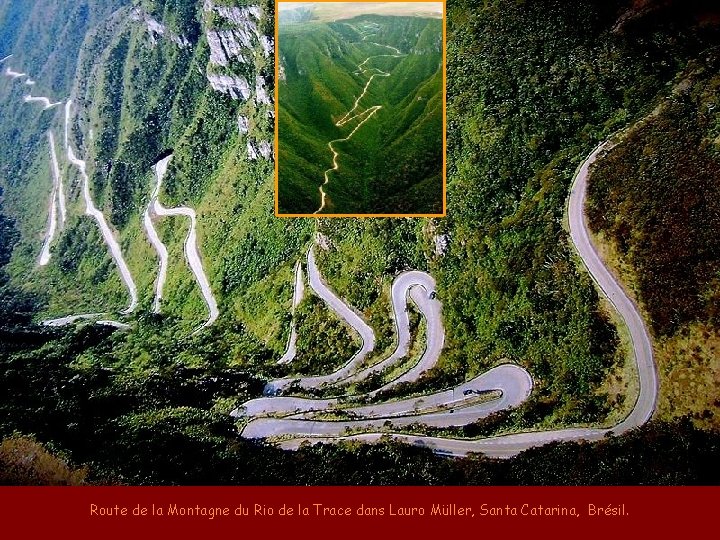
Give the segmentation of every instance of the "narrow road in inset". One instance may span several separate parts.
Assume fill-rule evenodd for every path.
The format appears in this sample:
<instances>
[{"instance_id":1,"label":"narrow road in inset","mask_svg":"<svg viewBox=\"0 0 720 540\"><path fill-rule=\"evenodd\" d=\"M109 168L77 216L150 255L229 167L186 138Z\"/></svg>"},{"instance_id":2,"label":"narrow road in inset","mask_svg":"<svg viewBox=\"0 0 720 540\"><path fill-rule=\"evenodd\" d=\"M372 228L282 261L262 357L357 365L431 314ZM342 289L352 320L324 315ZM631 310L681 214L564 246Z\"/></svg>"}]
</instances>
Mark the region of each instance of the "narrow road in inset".
<instances>
[{"instance_id":1,"label":"narrow road in inset","mask_svg":"<svg viewBox=\"0 0 720 540\"><path fill-rule=\"evenodd\" d=\"M338 170L339 166L337 160L339 154L334 147L335 143L345 142L351 139L361 126L371 118L383 106L379 105L374 105L357 114L352 115L357 109L362 99L366 94L371 83L375 77L387 77L391 74L376 68L366 68L365 66L370 59L380 57L401 57L406 55L402 53L396 48L371 42L373 44L378 46L385 47L395 50L397 54L376 55L367 57L358 67L354 74L363 75L368 72L374 71L366 83L361 94L356 99L352 108L339 120L335 122L335 126L342 127L348 123L359 119L361 120L353 130L346 137L329 141L328 146L333 155L332 163L333 167L324 171L324 180L319 189L321 197L321 205L313 214L320 214L325 208L327 195L324 188L329 182L331 173Z\"/></svg>"}]
</instances>

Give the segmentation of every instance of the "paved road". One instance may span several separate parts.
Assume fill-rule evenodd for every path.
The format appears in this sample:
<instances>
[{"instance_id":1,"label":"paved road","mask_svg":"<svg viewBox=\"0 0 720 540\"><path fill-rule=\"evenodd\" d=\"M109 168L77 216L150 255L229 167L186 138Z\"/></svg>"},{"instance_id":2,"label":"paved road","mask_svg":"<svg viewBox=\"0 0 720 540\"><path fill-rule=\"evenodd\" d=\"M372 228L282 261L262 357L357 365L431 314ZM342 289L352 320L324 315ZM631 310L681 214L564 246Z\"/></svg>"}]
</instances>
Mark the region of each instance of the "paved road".
<instances>
[{"instance_id":1,"label":"paved road","mask_svg":"<svg viewBox=\"0 0 720 540\"><path fill-rule=\"evenodd\" d=\"M219 310L208 279L205 273L198 247L196 228L197 224L196 214L193 208L185 207L180 207L169 209L163 206L158 200L162 182L172 155L170 155L158 162L154 167L157 182L151 198L152 206L152 212L159 216L183 216L190 219L190 226L184 247L186 259L198 284L209 311L209 319L199 328L204 328L214 323L219 315ZM163 269L163 260L161 256L161 265L156 287L156 305L159 306L157 291L162 292L167 270L167 259L165 259L165 265ZM154 233L158 241L157 233Z\"/></svg>"},{"instance_id":2,"label":"paved road","mask_svg":"<svg viewBox=\"0 0 720 540\"><path fill-rule=\"evenodd\" d=\"M128 266L122 254L121 248L101 211L94 204L89 187L89 180L86 170L86 163L76 157L69 141L69 126L72 104L72 100L67 100L65 108L65 141L68 160L79 170L83 181L83 195L86 206L86 214L94 218L100 229L105 242L120 272L122 279L128 290L130 298L129 306L122 313L128 314L134 311L138 302L137 289Z\"/></svg>"},{"instance_id":3,"label":"paved road","mask_svg":"<svg viewBox=\"0 0 720 540\"><path fill-rule=\"evenodd\" d=\"M48 264L51 258L51 253L50 249L58 228L64 224L66 219L66 211L65 198L62 179L59 169L55 148L54 138L52 132L48 131L47 135L50 149L51 165L52 188L49 205L49 215L48 226L38 262L39 266L44 266Z\"/></svg>"},{"instance_id":4,"label":"paved road","mask_svg":"<svg viewBox=\"0 0 720 540\"><path fill-rule=\"evenodd\" d=\"M158 163L153 168L156 180L156 185L143 215L143 225L149 240L158 255L158 274L155 283L155 293L153 307L153 313L160 313L164 286L166 280L169 261L169 255L166 247L160 238L154 226L152 219L152 210L159 193L160 185L161 181L158 177ZM171 159L169 155L165 160Z\"/></svg>"},{"instance_id":5,"label":"paved road","mask_svg":"<svg viewBox=\"0 0 720 540\"><path fill-rule=\"evenodd\" d=\"M345 408L335 400L316 400L293 398L277 398L264 401L260 399L247 402L237 416L255 416L243 429L242 436L249 438L301 434L305 436L340 436L348 429L381 429L388 420L395 426L404 426L415 423L439 427L464 425L504 409L517 406L527 399L533 387L532 381L527 371L516 365L504 364L452 389L431 394L394 401ZM329 410L339 411L358 418L358 420L328 421L314 420L315 413ZM484 401L484 393L497 390L501 392L500 398ZM290 415L283 418L258 417L270 413ZM275 404L275 411L268 410Z\"/></svg>"},{"instance_id":6,"label":"paved road","mask_svg":"<svg viewBox=\"0 0 720 540\"><path fill-rule=\"evenodd\" d=\"M465 424L506 408L520 405L529 395L533 385L530 375L521 367L508 364L493 369L484 374L453 389L428 395L372 405L348 407L337 399L312 399L296 397L265 397L249 401L233 413L234 416L257 417L276 415L294 418L250 420L243 433L247 438L283 434L330 435L342 433L345 429L359 426L380 428L387 418L394 418L393 423L398 426L421 421L429 425L444 426ZM412 369L380 389L387 389L400 382L416 380L422 373L436 363L444 344L444 330L441 317L441 304L434 296L435 280L425 272L411 271L402 273L394 280L391 294L394 317L398 338L395 351L386 359L375 365L360 371L355 371L343 379L339 377L355 367L347 365L330 376L322 376L323 380L330 378L338 382L360 380L391 366L407 355L410 339L409 322L407 310L408 294L412 297L427 321L426 348L419 362ZM319 422L308 419L316 411L324 411L329 409L341 409L344 413L378 421L359 420L352 422ZM501 391L501 398L489 402L477 403L479 393L493 390ZM271 382L269 388L278 389L292 379ZM312 250L309 255L308 268L317 271ZM304 385L316 384L318 377L302 379ZM438 413L438 409L459 408L453 413ZM352 311L346 305L343 311L345 315Z\"/></svg>"},{"instance_id":7,"label":"paved road","mask_svg":"<svg viewBox=\"0 0 720 540\"><path fill-rule=\"evenodd\" d=\"M359 335L362 341L362 345L360 349L342 368L328 375L294 378L277 379L268 383L264 391L265 395L272 395L294 382L301 388L313 388L325 384L333 383L345 378L355 371L369 353L374 349L375 337L372 328L349 306L340 299L323 281L316 264L314 250L310 248L307 258L307 269L310 288L342 319L346 321Z\"/></svg>"},{"instance_id":8,"label":"paved road","mask_svg":"<svg viewBox=\"0 0 720 540\"><path fill-rule=\"evenodd\" d=\"M426 329L426 348L419 362L401 376L391 381L371 394L373 395L389 389L397 384L416 381L426 371L436 364L444 345L444 328L441 315L441 304L435 297L435 282L430 275L420 272L412 272L415 283L409 290L409 294L425 318L427 324Z\"/></svg>"},{"instance_id":9,"label":"paved road","mask_svg":"<svg viewBox=\"0 0 720 540\"><path fill-rule=\"evenodd\" d=\"M356 372L341 382L357 382L390 367L407 356L410 342L410 325L407 307L409 293L427 321L427 341L428 345L415 369L418 374L433 366L437 361L444 342L444 331L440 317L440 302L436 299L431 299L436 287L434 279L428 273L417 271L408 271L397 276L393 282L391 293L393 317L395 325L397 340L396 348L389 357L374 365ZM394 381L390 384L395 384L400 381Z\"/></svg>"},{"instance_id":10,"label":"paved road","mask_svg":"<svg viewBox=\"0 0 720 540\"><path fill-rule=\"evenodd\" d=\"M51 163L53 178L57 183L58 187L58 201L60 213L60 223L64 224L67 216L66 203L66 198L62 176L60 172L56 150L55 143L55 139L52 131L48 131L47 135L50 149Z\"/></svg>"},{"instance_id":11,"label":"paved road","mask_svg":"<svg viewBox=\"0 0 720 540\"><path fill-rule=\"evenodd\" d=\"M10 77L15 78L27 77L27 73L16 72L9 67L7 67L5 73L6 75Z\"/></svg>"},{"instance_id":12,"label":"paved road","mask_svg":"<svg viewBox=\"0 0 720 540\"><path fill-rule=\"evenodd\" d=\"M24 102L28 103L37 102L44 104L44 110L50 109L62 104L62 102L51 102L49 98L42 96L33 96L30 94L24 95Z\"/></svg>"},{"instance_id":13,"label":"paved road","mask_svg":"<svg viewBox=\"0 0 720 540\"><path fill-rule=\"evenodd\" d=\"M571 190L568 207L569 222L572 242L588 271L604 294L619 313L629 331L639 379L640 389L639 396L631 413L626 419L611 430L616 435L643 424L649 420L656 407L659 385L650 335L637 307L629 297L614 275L607 269L590 238L584 211L587 191L587 184L589 169L601 153L611 148L614 144L611 139L600 145L592 152L577 171Z\"/></svg>"},{"instance_id":14,"label":"paved road","mask_svg":"<svg viewBox=\"0 0 720 540\"><path fill-rule=\"evenodd\" d=\"M343 319L356 330L363 340L363 346L348 363L333 373L319 376L278 379L267 384L264 394L274 395L294 382L301 388L315 388L325 384L348 383L357 382L394 365L408 355L410 333L407 309L408 293L427 321L426 340L426 348L417 364L407 372L370 394L371 396L402 382L411 382L417 380L423 372L435 365L444 344L444 330L441 317L441 303L434 297L435 281L429 274L418 271L410 271L402 273L394 280L391 292L393 313L397 336L397 344L395 350L389 357L374 365L363 369L358 368L374 346L374 332L353 309L337 297L323 282L315 261L313 248L308 253L308 274L311 288Z\"/></svg>"},{"instance_id":15,"label":"paved road","mask_svg":"<svg viewBox=\"0 0 720 540\"><path fill-rule=\"evenodd\" d=\"M297 336L295 320L295 312L297 307L304 297L304 281L301 261L297 260L295 267L294 292L293 293L291 313L292 313L291 330L288 343L285 351L283 355L278 361L279 365L291 362L296 357L296 348Z\"/></svg>"},{"instance_id":16,"label":"paved road","mask_svg":"<svg viewBox=\"0 0 720 540\"><path fill-rule=\"evenodd\" d=\"M349 421L321 421L309 419L307 411L291 418L255 418L246 425L242 433L244 437L255 438L274 436L295 436L280 443L282 448L297 448L303 441L330 442L349 439L372 442L386 436L420 446L426 446L441 454L459 456L477 452L496 457L509 457L532 447L555 441L580 440L598 440L610 434L618 435L641 425L651 418L657 401L658 381L649 334L637 308L614 276L604 265L591 241L584 213L589 169L601 153L613 145L609 140L592 151L576 172L569 199L568 214L572 242L584 264L602 292L617 310L629 331L640 383L640 392L632 411L625 420L610 428L573 428L512 434L477 440L468 440L372 432L345 436L346 430L363 429L377 430L388 420L390 411L377 412L364 409L353 411L359 414L373 415L380 414L380 417ZM392 417L392 425L398 426L420 421L429 425L457 425L458 418L471 421L474 414L482 415L481 411L470 407L454 412L437 412L420 416ZM252 403L247 413L254 412Z\"/></svg>"},{"instance_id":17,"label":"paved road","mask_svg":"<svg viewBox=\"0 0 720 540\"><path fill-rule=\"evenodd\" d=\"M38 262L38 266L45 266L51 261L51 253L50 249L58 227L58 209L59 187L60 178L53 166L51 171L52 183L52 188L49 203L49 210L48 225ZM51 138L51 132L47 133ZM55 150L51 147L51 153Z\"/></svg>"}]
</instances>

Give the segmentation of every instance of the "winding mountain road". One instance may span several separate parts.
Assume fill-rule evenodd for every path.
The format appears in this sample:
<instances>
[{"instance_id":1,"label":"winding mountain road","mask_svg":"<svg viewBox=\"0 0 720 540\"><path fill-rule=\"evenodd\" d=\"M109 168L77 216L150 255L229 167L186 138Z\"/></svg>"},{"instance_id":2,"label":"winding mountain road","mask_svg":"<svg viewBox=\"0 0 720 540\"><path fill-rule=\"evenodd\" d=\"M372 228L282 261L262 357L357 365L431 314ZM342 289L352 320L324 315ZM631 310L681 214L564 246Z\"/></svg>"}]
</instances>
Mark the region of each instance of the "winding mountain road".
<instances>
[{"instance_id":1,"label":"winding mountain road","mask_svg":"<svg viewBox=\"0 0 720 540\"><path fill-rule=\"evenodd\" d=\"M52 132L48 131L48 137L51 147L51 165L52 187L48 209L48 223L43 243L40 254L38 258L38 265L42 267L47 265L51 259L51 246L58 228L58 212L60 211L62 224L64 223L66 215L63 188L56 157ZM22 100L26 103L31 103L38 102L44 105L43 110L51 109L63 103L61 102L51 102L49 98L42 96L33 96L27 93ZM13 71L10 67L6 67L5 74L10 77L14 78L27 77L27 74ZM12 54L0 59L0 65L13 56ZM34 81L27 79L26 84L30 83L34 84Z\"/></svg>"},{"instance_id":2,"label":"winding mountain road","mask_svg":"<svg viewBox=\"0 0 720 540\"><path fill-rule=\"evenodd\" d=\"M154 226L151 213L154 205L159 195L159 191L161 182L158 171L160 163L156 163L153 167L156 180L156 185L153 191L149 202L143 214L143 225L151 244L157 253L159 261L158 274L155 283L155 293L153 307L153 313L160 313L164 286L166 280L169 261L169 255L166 247L160 238ZM171 159L169 155L165 160Z\"/></svg>"},{"instance_id":3,"label":"winding mountain road","mask_svg":"<svg viewBox=\"0 0 720 540\"><path fill-rule=\"evenodd\" d=\"M65 107L65 142L68 160L79 170L83 183L83 195L86 207L86 214L94 218L99 227L105 242L120 272L121 277L128 291L130 298L129 306L121 313L128 314L134 311L138 303L137 289L128 266L122 254L121 248L101 211L94 205L89 187L89 178L86 171L86 162L77 158L69 141L69 127L72 104L72 100L67 100Z\"/></svg>"},{"instance_id":4,"label":"winding mountain road","mask_svg":"<svg viewBox=\"0 0 720 540\"><path fill-rule=\"evenodd\" d=\"M420 360L408 371L388 383L379 389L369 393L364 397L372 398L380 392L400 383L415 381L425 371L436 364L444 342L444 329L441 322L440 311L441 305L433 296L435 285L434 279L426 273L417 271L409 271L401 274L394 280L391 295L397 338L396 348L392 354L380 362L365 369L359 369L357 354L343 367L329 375L313 377L279 379L268 384L265 389L265 394L269 396L252 400L233 413L236 416L253 416L279 413L283 411L317 411L341 405L341 401L337 399L322 400L293 397L275 397L279 392L293 382L302 388L314 388L324 384L357 382L391 367L407 357L410 340L410 324L407 311L407 298L408 292L419 307L427 322L426 347ZM359 324L350 314L356 315L348 305L342 305L337 312L349 324ZM310 250L307 258L313 257L312 264L313 272L318 272L314 260L314 252ZM327 290L320 289L320 297L327 301ZM359 325L356 329L367 331ZM428 396L422 396L419 400L425 400ZM527 381L531 379L526 372Z\"/></svg>"},{"instance_id":5,"label":"winding mountain road","mask_svg":"<svg viewBox=\"0 0 720 540\"><path fill-rule=\"evenodd\" d=\"M521 404L530 394L533 384L528 372L519 366L511 364L502 364L475 378L451 389L421 396L365 405L348 406L336 399L320 400L293 397L259 398L247 402L232 415L252 417L242 432L242 436L249 438L303 433L312 436L340 436L345 430L358 427L380 429L387 420L391 420L394 426L404 426L418 422L427 425L442 427L467 424L501 410ZM312 420L317 413L340 412L359 419L338 421ZM480 399L488 392L501 391L500 398L489 400Z\"/></svg>"},{"instance_id":6,"label":"winding mountain road","mask_svg":"<svg viewBox=\"0 0 720 540\"><path fill-rule=\"evenodd\" d=\"M151 198L151 204L146 211L146 217L150 217L148 211L150 207L156 216L180 216L189 218L190 225L184 246L185 257L198 284L209 312L209 318L198 330L209 326L215 322L219 315L219 310L208 279L205 273L198 247L196 227L197 228L196 211L188 207L166 208L159 201L159 195L163 179L166 173L168 165L173 155L169 155L154 165L156 185ZM151 242L160 256L160 268L156 285L155 305L159 310L159 304L167 272L167 250L160 240L153 226L152 220L144 220ZM150 228L147 227L149 221Z\"/></svg>"},{"instance_id":7,"label":"winding mountain road","mask_svg":"<svg viewBox=\"0 0 720 540\"><path fill-rule=\"evenodd\" d=\"M209 318L200 328L208 326L218 318L219 311L208 280L204 272L197 245L196 218L194 209L184 207L169 209L163 207L158 200L162 180L171 156L168 156L154 166L157 183L148 206L144 214L143 224L153 246L159 254L160 261L155 293L154 311L159 313L163 287L167 275L168 253L154 228L150 214L152 212L159 216L174 216L181 215L190 219L190 227L185 243L185 256L198 283L209 311ZM117 241L103 214L94 204L90 190L85 161L77 157L70 143L69 131L72 107L72 100L68 100L65 105L64 141L69 162L78 169L82 179L82 187L86 214L94 218L113 259L119 270L120 276L128 291L130 297L129 306L121 313L126 314L132 313L138 305L137 287ZM50 248L58 228L58 212L60 216L60 223L64 224L67 214L64 188L55 148L54 135L49 130L48 139L50 149L51 169L53 184L49 205L48 226L38 262L41 267L47 265L51 258ZM92 319L103 315L99 313L74 315L43 321L42 324L49 326L64 326L82 319ZM24 103L41 103L46 110L61 104L63 102L53 102L47 97L28 94L24 96ZM99 320L95 323L123 329L129 328L128 324L110 320ZM27 77L27 74L13 71L8 65L5 71L6 75L13 78ZM13 55L8 55L0 60L1 65ZM28 83L35 83L28 78Z\"/></svg>"},{"instance_id":8,"label":"winding mountain road","mask_svg":"<svg viewBox=\"0 0 720 540\"><path fill-rule=\"evenodd\" d=\"M358 333L362 341L362 345L359 351L340 369L330 374L326 375L297 378L287 378L274 380L267 384L264 391L265 395L273 395L279 393L284 388L293 383L301 388L313 388L325 384L329 384L345 378L353 372L362 362L369 353L374 349L375 339L374 331L354 310L340 299L323 281L316 264L314 251L312 247L308 252L307 259L307 269L310 288L342 319Z\"/></svg>"},{"instance_id":9,"label":"winding mountain road","mask_svg":"<svg viewBox=\"0 0 720 540\"><path fill-rule=\"evenodd\" d=\"M52 187L49 205L49 211L48 226L38 262L39 266L46 266L49 262L51 258L51 253L50 249L58 228L64 224L66 219L66 209L64 192L62 178L60 174L55 148L54 138L52 132L48 131L47 135L50 150L51 164ZM60 216L58 225L58 212Z\"/></svg>"},{"instance_id":10,"label":"winding mountain road","mask_svg":"<svg viewBox=\"0 0 720 540\"><path fill-rule=\"evenodd\" d=\"M290 363L296 357L296 352L297 334L295 320L295 312L297 307L304 297L304 283L301 260L298 260L295 266L295 272L294 289L292 301L291 320L291 331L286 349L282 357L278 360L278 364Z\"/></svg>"},{"instance_id":11,"label":"winding mountain road","mask_svg":"<svg viewBox=\"0 0 720 540\"><path fill-rule=\"evenodd\" d=\"M48 225L46 233L38 263L39 266L46 266L51 259L51 253L50 249L58 227L58 214L60 182L60 176L56 172L55 167L51 165L52 187L49 204L49 212ZM48 132L48 139L51 146L50 150L52 163L52 155L54 151L53 142L51 132Z\"/></svg>"},{"instance_id":12,"label":"winding mountain road","mask_svg":"<svg viewBox=\"0 0 720 540\"><path fill-rule=\"evenodd\" d=\"M350 140L353 136L382 106L376 105L370 107L359 113L352 115L358 107L361 100L366 94L371 83L375 77L389 77L390 73L385 72L377 68L364 68L365 64L373 58L382 57L399 57L406 56L397 49L389 46L370 42L374 45L385 47L395 50L397 54L390 54L369 56L360 64L354 74L363 75L369 72L374 71L366 83L361 94L356 99L352 108L339 120L335 124L336 127L342 127L355 120L360 119L360 121L354 129L346 137L329 141L328 146L333 155L333 167L324 171L324 180L319 189L321 197L321 205L313 214L318 214L322 212L326 205L327 195L324 188L329 182L330 179L329 174L340 169L337 160L339 153L334 149L334 144Z\"/></svg>"},{"instance_id":13,"label":"winding mountain road","mask_svg":"<svg viewBox=\"0 0 720 540\"><path fill-rule=\"evenodd\" d=\"M650 334L638 308L627 294L618 280L605 265L592 242L584 211L587 195L587 185L590 168L600 155L615 146L616 142L612 138L594 149L582 164L576 173L571 190L568 206L569 227L573 244L588 271L604 295L610 302L622 318L629 332L639 380L640 391L633 410L625 420L610 430L616 435L645 423L650 419L656 407L659 388L659 384Z\"/></svg>"},{"instance_id":14,"label":"winding mountain road","mask_svg":"<svg viewBox=\"0 0 720 540\"><path fill-rule=\"evenodd\" d=\"M260 398L246 402L233 415L250 418L241 432L245 438L280 437L282 448L296 448L305 441L334 442L341 440L375 441L387 437L430 448L440 454L459 456L479 452L495 457L509 457L532 447L563 440L597 440L610 435L620 435L647 422L655 410L658 393L658 377L649 333L637 307L602 261L591 239L584 212L590 168L601 155L618 143L611 139L595 147L575 173L568 201L568 220L572 243L583 264L603 294L618 313L629 332L639 383L639 392L632 410L624 420L612 427L581 427L510 434L475 440L402 434L391 430L418 423L426 426L445 427L464 425L499 411L522 404L529 396L533 387L531 375L519 366L504 363L454 388L430 394L379 403L349 405L342 399L314 399L286 396ZM395 385L416 380L437 362L444 345L441 305L434 295L435 281L425 272L412 271L401 274L394 281L391 294L397 337L396 349L390 356L369 367L361 367L375 344L374 332L359 314L337 296L322 280L312 247L307 254L308 285L332 310L358 333L362 341L361 347L345 365L331 374L309 377L280 379L267 383L266 394L273 396L291 384L304 389L314 389L327 384L358 382L398 364L408 354L410 337L407 303L409 297L416 304L427 322L426 347L419 361L404 373L365 397L371 398ZM203 328L217 320L219 310L203 267L197 243L195 210L187 207L167 209L159 201L162 182L172 155L155 164L156 186L144 216L144 226L160 260L155 296L155 308L158 312L167 270L167 252L152 224L152 216L184 216L191 220L184 246L185 256L208 307L209 317ZM70 99L65 105L65 143L68 161L80 171L87 214L95 219L129 293L130 303L124 313L131 313L138 304L137 289L114 234L92 200L85 161L77 158L69 141L69 126L72 103ZM46 265L50 257L50 246L57 228L58 216L64 222L66 210L52 132L47 134L50 143L53 183L48 231L39 262ZM347 140L382 107L377 105L353 115L374 77L390 75L376 68L365 68L368 58L357 67L363 73L374 71L354 105L335 125L341 127L352 121L360 121L348 136L327 143L333 154L333 167L325 172L325 185L329 180L328 173L338 169L337 152L331 144ZM95 319L103 314L81 314L45 321L46 326L60 326L84 319ZM299 261L295 271L294 310L303 294L302 270ZM58 105L47 98L26 95L25 102L41 102L46 109ZM285 357L294 358L296 337L294 323ZM110 320L96 320L97 324L129 329L127 324ZM15 78L28 76L6 67L5 75ZM324 417L327 413L345 415L345 419L329 420ZM326 195L321 185L322 204L318 212L324 209ZM499 396L486 401L489 392L499 392Z\"/></svg>"},{"instance_id":15,"label":"winding mountain road","mask_svg":"<svg viewBox=\"0 0 720 540\"><path fill-rule=\"evenodd\" d=\"M68 159L80 171L83 181L83 194L86 205L86 214L94 218L98 224L104 239L120 271L121 277L129 291L130 301L128 308L121 313L126 314L131 313L137 305L137 291L128 267L124 260L119 246L102 213L95 207L90 194L85 162L77 158L69 142L69 125L72 101L67 100L65 110L65 143ZM39 266L46 266L51 258L51 246L58 229L65 223L67 216L66 198L55 146L55 139L52 131L48 131L47 136L49 145L52 185L49 208L48 226L38 262ZM72 324L80 320L91 320L106 315L101 313L89 313L73 315L41 321L42 325L56 327ZM62 104L62 102L52 102L48 97L27 95L22 99L26 103L42 103L44 111ZM96 320L96 324L110 326L120 329L130 328L126 323L110 320ZM6 75L13 78L28 77L26 73L15 72L8 66L5 71ZM1 65L14 55L8 55L0 60ZM34 85L35 81L28 78L25 83L29 86Z\"/></svg>"},{"instance_id":16,"label":"winding mountain road","mask_svg":"<svg viewBox=\"0 0 720 540\"><path fill-rule=\"evenodd\" d=\"M432 426L451 426L474 421L493 412L520 404L530 393L533 384L527 374L527 386L519 385L508 390L508 382L514 379L500 370L498 378L480 388L487 390L501 389L501 402L491 401L460 408L461 403L440 393L407 400L343 409L345 413L361 417L360 419L331 421L314 419L315 411L328 412L341 406L337 400L317 400L289 397L261 398L247 402L235 414L251 418L242 431L242 436L249 438L280 437L279 447L296 450L304 441L331 442L350 440L373 442L387 437L430 448L438 454L460 456L478 452L493 457L506 458L533 447L556 441L597 440L610 435L619 435L648 422L655 409L658 392L658 380L649 333L637 307L628 296L616 278L605 266L591 240L584 212L590 168L599 156L614 145L614 140L610 139L593 150L578 169L574 177L568 203L568 214L571 240L581 260L603 294L618 312L629 332L639 381L640 392L632 410L623 421L610 428L589 428L583 427L503 435L477 440L422 436L380 431L416 423ZM423 413L421 408L418 414L408 414L409 407L416 407L419 399L439 400L454 406L454 410ZM516 378L525 370L514 365ZM353 429L367 432L352 434ZM478 390L472 387L463 390Z\"/></svg>"},{"instance_id":17,"label":"winding mountain road","mask_svg":"<svg viewBox=\"0 0 720 540\"><path fill-rule=\"evenodd\" d=\"M51 102L49 98L42 96L33 96L29 94L24 97L24 102L28 103L37 102L44 104L44 110L50 109L62 104L62 102Z\"/></svg>"},{"instance_id":18,"label":"winding mountain road","mask_svg":"<svg viewBox=\"0 0 720 540\"><path fill-rule=\"evenodd\" d=\"M410 342L410 326L407 308L407 297L410 296L426 320L426 347L419 361L407 372L370 394L372 396L402 382L411 382L417 380L422 373L436 364L444 344L444 330L441 317L441 304L435 297L435 280L428 273L417 271L406 271L397 276L393 282L391 293L393 316L397 338L396 348L389 357L367 368L357 371L342 381L351 383L360 381L391 367L407 356Z\"/></svg>"},{"instance_id":19,"label":"winding mountain road","mask_svg":"<svg viewBox=\"0 0 720 540\"><path fill-rule=\"evenodd\" d=\"M64 224L67 216L66 201L63 179L60 170L56 151L55 140L52 131L48 131L47 135L50 151L52 173L54 182L57 182L58 190L57 194L58 198L58 204L60 212L60 223Z\"/></svg>"},{"instance_id":20,"label":"winding mountain road","mask_svg":"<svg viewBox=\"0 0 720 540\"><path fill-rule=\"evenodd\" d=\"M16 72L9 67L7 67L5 73L8 76L12 78L16 78L27 77L27 74L25 73L20 72Z\"/></svg>"}]
</instances>

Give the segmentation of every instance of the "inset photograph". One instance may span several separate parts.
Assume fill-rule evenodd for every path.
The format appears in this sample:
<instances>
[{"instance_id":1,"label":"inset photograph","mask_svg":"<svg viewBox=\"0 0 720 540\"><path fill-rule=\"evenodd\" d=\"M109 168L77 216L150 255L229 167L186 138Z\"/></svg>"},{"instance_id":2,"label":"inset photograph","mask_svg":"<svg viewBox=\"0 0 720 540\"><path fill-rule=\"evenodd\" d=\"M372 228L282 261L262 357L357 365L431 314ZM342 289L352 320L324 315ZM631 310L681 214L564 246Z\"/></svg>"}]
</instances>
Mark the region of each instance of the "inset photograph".
<instances>
[{"instance_id":1,"label":"inset photograph","mask_svg":"<svg viewBox=\"0 0 720 540\"><path fill-rule=\"evenodd\" d=\"M445 74L444 4L440 2L392 2L370 3L340 2L300 3L279 1L277 5L276 108L277 135L276 190L276 213L279 217L424 216L442 216L445 212Z\"/></svg>"}]
</instances>

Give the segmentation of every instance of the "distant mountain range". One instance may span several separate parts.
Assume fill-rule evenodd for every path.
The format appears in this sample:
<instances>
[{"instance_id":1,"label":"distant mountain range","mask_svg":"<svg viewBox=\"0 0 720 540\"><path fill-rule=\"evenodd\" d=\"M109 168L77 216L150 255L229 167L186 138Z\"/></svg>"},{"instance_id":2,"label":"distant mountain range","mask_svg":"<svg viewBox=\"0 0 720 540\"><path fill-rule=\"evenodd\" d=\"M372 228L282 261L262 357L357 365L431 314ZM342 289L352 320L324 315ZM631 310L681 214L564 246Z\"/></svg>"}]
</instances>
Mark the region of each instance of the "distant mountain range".
<instances>
[{"instance_id":1,"label":"distant mountain range","mask_svg":"<svg viewBox=\"0 0 720 540\"><path fill-rule=\"evenodd\" d=\"M322 213L415 213L436 214L442 212L442 82L442 23L439 19L365 15L341 22L300 24L280 28L279 47L280 62L279 101L279 208L281 213L312 213L322 208Z\"/></svg>"}]
</instances>

